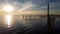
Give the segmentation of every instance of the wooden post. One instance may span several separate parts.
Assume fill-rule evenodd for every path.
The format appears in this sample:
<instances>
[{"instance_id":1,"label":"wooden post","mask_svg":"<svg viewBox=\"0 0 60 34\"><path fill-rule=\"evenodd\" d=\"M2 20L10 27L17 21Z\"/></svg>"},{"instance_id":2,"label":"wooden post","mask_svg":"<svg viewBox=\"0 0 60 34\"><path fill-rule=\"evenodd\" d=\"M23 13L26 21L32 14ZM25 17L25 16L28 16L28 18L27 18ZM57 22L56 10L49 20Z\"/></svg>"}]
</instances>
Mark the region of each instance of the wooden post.
<instances>
[{"instance_id":1,"label":"wooden post","mask_svg":"<svg viewBox=\"0 0 60 34\"><path fill-rule=\"evenodd\" d=\"M51 19L49 15L49 5L48 3L47 10L47 21L48 25L47 23L48 27L48 33L52 32L51 31L50 29L51 23Z\"/></svg>"},{"instance_id":2,"label":"wooden post","mask_svg":"<svg viewBox=\"0 0 60 34\"><path fill-rule=\"evenodd\" d=\"M48 33L51 34L53 32L53 28L55 19L54 16L49 15L49 3L48 5L47 15L47 19L48 27Z\"/></svg>"}]
</instances>

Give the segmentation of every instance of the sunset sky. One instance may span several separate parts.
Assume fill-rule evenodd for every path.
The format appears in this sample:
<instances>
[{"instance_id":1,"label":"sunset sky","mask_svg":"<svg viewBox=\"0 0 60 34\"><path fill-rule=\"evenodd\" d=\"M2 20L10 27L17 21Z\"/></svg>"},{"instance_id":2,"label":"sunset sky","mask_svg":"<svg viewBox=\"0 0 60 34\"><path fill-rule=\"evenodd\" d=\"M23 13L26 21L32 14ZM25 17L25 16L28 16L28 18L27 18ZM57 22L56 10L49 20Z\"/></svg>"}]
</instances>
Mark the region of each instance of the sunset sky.
<instances>
[{"instance_id":1,"label":"sunset sky","mask_svg":"<svg viewBox=\"0 0 60 34\"><path fill-rule=\"evenodd\" d=\"M25 13L23 12L28 13L26 12L30 13L41 14L45 14L47 11L47 5L49 2L50 6L49 5L50 9L50 13L55 14L60 14L60 0L0 0L0 12L3 12L3 8L2 10L3 5L5 5L7 3L12 5L12 7L13 5L15 9L14 12L19 12L17 13L21 12L20 13L22 12ZM36 13L36 11L37 11L37 12Z\"/></svg>"}]
</instances>

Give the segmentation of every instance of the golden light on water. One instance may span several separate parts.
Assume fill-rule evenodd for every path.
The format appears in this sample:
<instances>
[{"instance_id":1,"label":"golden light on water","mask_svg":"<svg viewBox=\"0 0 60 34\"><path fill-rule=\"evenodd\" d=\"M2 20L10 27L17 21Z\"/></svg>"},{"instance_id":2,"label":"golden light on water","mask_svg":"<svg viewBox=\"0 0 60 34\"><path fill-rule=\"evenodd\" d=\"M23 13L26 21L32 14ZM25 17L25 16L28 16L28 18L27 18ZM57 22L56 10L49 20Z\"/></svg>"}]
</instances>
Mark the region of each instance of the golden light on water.
<instances>
[{"instance_id":1,"label":"golden light on water","mask_svg":"<svg viewBox=\"0 0 60 34\"><path fill-rule=\"evenodd\" d=\"M11 27L11 22L12 16L10 15L12 11L13 12L15 10L13 6L9 4L3 6L3 10L9 14L5 15L5 20L8 27L8 28Z\"/></svg>"},{"instance_id":2,"label":"golden light on water","mask_svg":"<svg viewBox=\"0 0 60 34\"><path fill-rule=\"evenodd\" d=\"M4 5L3 8L4 11L8 12L12 12L14 10L13 6L9 5Z\"/></svg>"},{"instance_id":3,"label":"golden light on water","mask_svg":"<svg viewBox=\"0 0 60 34\"><path fill-rule=\"evenodd\" d=\"M11 17L12 19L11 15L6 15L5 18L6 18L6 22L9 28L10 26L11 28Z\"/></svg>"}]
</instances>

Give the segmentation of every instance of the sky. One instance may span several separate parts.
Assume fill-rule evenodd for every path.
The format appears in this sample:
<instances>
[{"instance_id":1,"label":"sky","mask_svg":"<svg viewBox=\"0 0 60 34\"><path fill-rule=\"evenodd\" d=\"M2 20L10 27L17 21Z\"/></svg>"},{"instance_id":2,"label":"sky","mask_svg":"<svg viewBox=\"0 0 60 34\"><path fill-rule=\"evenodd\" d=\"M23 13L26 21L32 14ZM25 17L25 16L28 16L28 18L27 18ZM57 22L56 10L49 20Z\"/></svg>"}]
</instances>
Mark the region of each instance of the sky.
<instances>
[{"instance_id":1,"label":"sky","mask_svg":"<svg viewBox=\"0 0 60 34\"><path fill-rule=\"evenodd\" d=\"M42 14L47 12L47 6L48 2L49 4L50 9L49 7L50 10L49 10L51 14L60 14L60 0L0 0L0 10L2 7L2 5L8 3L14 6L15 8L15 12L22 12L20 11L27 12L25 11L31 12L35 12L36 14L36 10L38 14L39 12L42 13Z\"/></svg>"}]
</instances>

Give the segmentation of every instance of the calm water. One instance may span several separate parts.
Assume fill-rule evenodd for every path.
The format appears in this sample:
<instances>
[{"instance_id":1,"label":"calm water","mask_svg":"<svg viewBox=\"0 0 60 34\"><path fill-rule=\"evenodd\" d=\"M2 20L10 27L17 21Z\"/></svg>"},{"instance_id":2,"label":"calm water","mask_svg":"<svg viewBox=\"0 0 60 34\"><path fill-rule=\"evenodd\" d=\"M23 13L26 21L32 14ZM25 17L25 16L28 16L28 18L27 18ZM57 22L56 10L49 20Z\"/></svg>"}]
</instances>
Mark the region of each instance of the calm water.
<instances>
[{"instance_id":1,"label":"calm water","mask_svg":"<svg viewBox=\"0 0 60 34\"><path fill-rule=\"evenodd\" d=\"M24 17L20 15L12 15L14 16L10 15L0 15L0 34L30 34L28 33L33 34L39 34L37 33L42 34L47 33L47 18L46 17L42 17L34 16L30 17L26 16ZM60 29L59 26L60 28L60 18L56 18L54 25L54 30L55 34L58 30L59 33Z\"/></svg>"}]
</instances>

